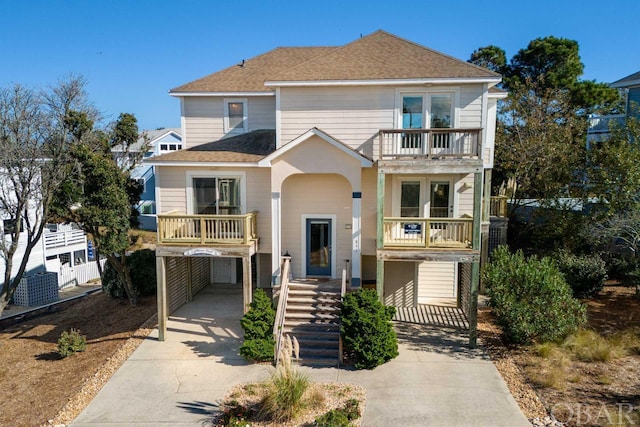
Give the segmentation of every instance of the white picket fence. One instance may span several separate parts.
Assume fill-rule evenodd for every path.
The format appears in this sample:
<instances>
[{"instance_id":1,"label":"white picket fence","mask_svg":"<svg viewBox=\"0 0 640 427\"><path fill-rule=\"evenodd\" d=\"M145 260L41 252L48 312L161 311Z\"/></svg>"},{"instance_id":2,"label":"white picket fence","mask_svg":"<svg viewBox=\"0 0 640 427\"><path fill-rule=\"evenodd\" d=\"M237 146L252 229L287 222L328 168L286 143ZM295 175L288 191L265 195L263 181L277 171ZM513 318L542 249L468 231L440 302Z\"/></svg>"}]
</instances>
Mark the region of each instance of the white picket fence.
<instances>
[{"instance_id":1,"label":"white picket fence","mask_svg":"<svg viewBox=\"0 0 640 427\"><path fill-rule=\"evenodd\" d=\"M58 280L59 288L60 290L68 288L74 287L80 284L86 283L94 279L99 279L100 277L97 265L95 261L90 261L87 263L73 266L72 268L69 264L61 265ZM100 261L103 269L106 262L106 258Z\"/></svg>"}]
</instances>

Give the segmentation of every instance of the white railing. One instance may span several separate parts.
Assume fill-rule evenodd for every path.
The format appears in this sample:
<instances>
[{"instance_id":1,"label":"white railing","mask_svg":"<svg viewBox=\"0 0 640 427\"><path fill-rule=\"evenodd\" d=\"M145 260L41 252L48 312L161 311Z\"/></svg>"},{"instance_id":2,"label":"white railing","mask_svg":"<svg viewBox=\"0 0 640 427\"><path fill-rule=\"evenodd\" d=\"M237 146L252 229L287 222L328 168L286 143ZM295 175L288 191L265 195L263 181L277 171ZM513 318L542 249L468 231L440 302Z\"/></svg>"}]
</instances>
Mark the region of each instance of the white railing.
<instances>
[{"instance_id":1,"label":"white railing","mask_svg":"<svg viewBox=\"0 0 640 427\"><path fill-rule=\"evenodd\" d=\"M67 264L60 266L58 281L59 289L63 289L72 287L89 282L89 281L100 278L98 267L95 261L89 261L89 262L71 267L71 266ZM103 258L100 262L103 269L107 260Z\"/></svg>"},{"instance_id":2,"label":"white railing","mask_svg":"<svg viewBox=\"0 0 640 427\"><path fill-rule=\"evenodd\" d=\"M383 247L431 248L470 248L472 240L473 218L409 218L401 217L391 218L385 217L383 221L384 226Z\"/></svg>"},{"instance_id":3,"label":"white railing","mask_svg":"<svg viewBox=\"0 0 640 427\"><path fill-rule=\"evenodd\" d=\"M406 157L443 158L451 157L458 158L464 157L471 158L479 158L482 146L481 137L482 128L457 129L447 128L441 129L392 129L379 131L379 141L380 159L394 159Z\"/></svg>"},{"instance_id":4,"label":"white railing","mask_svg":"<svg viewBox=\"0 0 640 427\"><path fill-rule=\"evenodd\" d=\"M282 341L284 325L288 294L290 263L291 257L283 256L281 266L281 283L279 291L279 297L275 320L274 322L273 333L275 343L274 354L274 359L276 366L278 365L279 357Z\"/></svg>"},{"instance_id":5,"label":"white railing","mask_svg":"<svg viewBox=\"0 0 640 427\"><path fill-rule=\"evenodd\" d=\"M64 247L76 244L82 244L86 243L86 236L83 230L72 230L70 231L48 232L46 230L44 234L45 249L51 249L55 248Z\"/></svg>"},{"instance_id":6,"label":"white railing","mask_svg":"<svg viewBox=\"0 0 640 427\"><path fill-rule=\"evenodd\" d=\"M625 114L619 114L617 115L609 115L589 118L589 122L588 133L608 133L613 123L618 126L624 126Z\"/></svg>"},{"instance_id":7,"label":"white railing","mask_svg":"<svg viewBox=\"0 0 640 427\"><path fill-rule=\"evenodd\" d=\"M173 213L158 215L158 243L163 244L170 244L175 243L180 244L191 243L208 244L212 243L227 244L245 244L257 239L257 229L256 220L257 212L253 212L243 215L185 215Z\"/></svg>"}]
</instances>

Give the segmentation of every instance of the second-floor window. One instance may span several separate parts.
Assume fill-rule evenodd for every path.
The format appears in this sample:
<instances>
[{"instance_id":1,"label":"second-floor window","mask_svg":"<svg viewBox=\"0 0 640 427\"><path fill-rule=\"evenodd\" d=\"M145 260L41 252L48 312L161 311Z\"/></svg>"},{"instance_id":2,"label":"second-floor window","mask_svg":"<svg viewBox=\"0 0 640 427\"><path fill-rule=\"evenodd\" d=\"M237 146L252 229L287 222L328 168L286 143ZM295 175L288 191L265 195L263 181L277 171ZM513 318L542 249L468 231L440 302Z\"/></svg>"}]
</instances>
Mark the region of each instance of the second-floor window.
<instances>
[{"instance_id":1,"label":"second-floor window","mask_svg":"<svg viewBox=\"0 0 640 427\"><path fill-rule=\"evenodd\" d=\"M194 177L192 182L193 194L193 210L195 214L232 215L236 215L241 213L240 188L240 177Z\"/></svg>"},{"instance_id":2,"label":"second-floor window","mask_svg":"<svg viewBox=\"0 0 640 427\"><path fill-rule=\"evenodd\" d=\"M401 97L402 102L399 123L401 129L434 129L451 128L453 125L453 93L404 93ZM412 131L402 135L401 148L405 149L421 151L423 148L423 133ZM432 148L440 149L449 148L451 135L447 133L439 133L431 135L431 140Z\"/></svg>"},{"instance_id":3,"label":"second-floor window","mask_svg":"<svg viewBox=\"0 0 640 427\"><path fill-rule=\"evenodd\" d=\"M238 133L244 133L248 131L247 108L247 99L224 99L224 132L233 134Z\"/></svg>"}]
</instances>

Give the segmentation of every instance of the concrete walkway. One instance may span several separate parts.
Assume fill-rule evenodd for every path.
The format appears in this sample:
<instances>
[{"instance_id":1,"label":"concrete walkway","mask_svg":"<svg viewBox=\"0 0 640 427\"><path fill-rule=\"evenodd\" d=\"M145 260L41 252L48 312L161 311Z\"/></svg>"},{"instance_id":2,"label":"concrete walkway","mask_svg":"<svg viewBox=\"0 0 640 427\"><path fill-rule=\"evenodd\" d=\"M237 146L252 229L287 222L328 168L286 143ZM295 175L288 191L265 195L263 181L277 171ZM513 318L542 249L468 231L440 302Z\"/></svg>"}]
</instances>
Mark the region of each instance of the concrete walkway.
<instances>
[{"instance_id":1,"label":"concrete walkway","mask_svg":"<svg viewBox=\"0 0 640 427\"><path fill-rule=\"evenodd\" d=\"M158 426L201 426L206 424L229 389L235 384L264 380L273 368L267 365L248 364L238 354L242 333L238 320L242 312L240 292L216 290L210 287L200 292L195 299L178 310L170 317L167 341L159 343L156 331L139 347L114 375L92 402L71 425L80 427L151 425ZM336 381L359 384L367 389L367 398L363 426L503 426L513 427L530 425L522 414L492 362L479 350L471 351L465 346L466 338L455 331L408 323L396 323L401 355L392 361L371 371L359 371L331 368L303 368L315 381Z\"/></svg>"}]
</instances>

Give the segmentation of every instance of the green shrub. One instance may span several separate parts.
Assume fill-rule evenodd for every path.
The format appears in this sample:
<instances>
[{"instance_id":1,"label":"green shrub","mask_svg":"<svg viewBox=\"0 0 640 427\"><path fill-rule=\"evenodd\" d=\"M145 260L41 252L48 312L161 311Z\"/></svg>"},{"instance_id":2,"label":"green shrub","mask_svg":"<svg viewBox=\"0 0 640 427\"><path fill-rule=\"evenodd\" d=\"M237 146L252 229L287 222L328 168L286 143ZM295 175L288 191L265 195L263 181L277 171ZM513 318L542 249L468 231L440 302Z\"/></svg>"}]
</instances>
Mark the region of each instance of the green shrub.
<instances>
[{"instance_id":1,"label":"green shrub","mask_svg":"<svg viewBox=\"0 0 640 427\"><path fill-rule=\"evenodd\" d=\"M314 427L350 427L351 423L344 412L338 409L334 409L316 418L314 423Z\"/></svg>"},{"instance_id":2,"label":"green shrub","mask_svg":"<svg viewBox=\"0 0 640 427\"><path fill-rule=\"evenodd\" d=\"M129 270L134 290L136 294L141 296L154 295L157 289L156 272L156 262L155 251L148 249L142 249L131 253L130 255L126 256L126 264ZM102 280L102 287L105 293L111 297L116 298L126 298L127 296L122 281L109 262L106 262Z\"/></svg>"},{"instance_id":3,"label":"green shrub","mask_svg":"<svg viewBox=\"0 0 640 427\"><path fill-rule=\"evenodd\" d=\"M574 297L579 298L590 298L595 296L603 289L605 281L607 278L607 272L605 263L600 256L596 254L590 255L575 255L565 250L559 250L554 255L558 268L563 275L567 283L572 289Z\"/></svg>"},{"instance_id":4,"label":"green shrub","mask_svg":"<svg viewBox=\"0 0 640 427\"><path fill-rule=\"evenodd\" d=\"M76 329L71 329L68 331L63 331L60 337L59 337L57 346L59 355L63 358L65 358L75 353L85 351L86 347L86 337L80 334L80 331Z\"/></svg>"},{"instance_id":5,"label":"green shrub","mask_svg":"<svg viewBox=\"0 0 640 427\"><path fill-rule=\"evenodd\" d=\"M340 331L348 358L353 362L356 369L372 369L398 356L398 349L397 338L391 323L395 311L395 307L385 307L379 300L377 292L371 289L360 289L356 292L347 294L343 300L340 314L341 326Z\"/></svg>"},{"instance_id":6,"label":"green shrub","mask_svg":"<svg viewBox=\"0 0 640 427\"><path fill-rule=\"evenodd\" d=\"M240 348L240 353L245 359L256 361L266 361L273 360L274 356L274 349L273 328L276 314L270 299L262 289L257 289L250 309L242 318L241 323L244 333L244 342Z\"/></svg>"},{"instance_id":7,"label":"green shrub","mask_svg":"<svg viewBox=\"0 0 640 427\"><path fill-rule=\"evenodd\" d=\"M554 341L565 337L574 332L586 322L586 311L584 306L572 296L572 292L552 259L532 257L526 260L521 250L512 255L506 245L496 249L492 254L492 262L483 270L483 278L494 311L507 339L515 343L528 343L536 341Z\"/></svg>"},{"instance_id":8,"label":"green shrub","mask_svg":"<svg viewBox=\"0 0 640 427\"><path fill-rule=\"evenodd\" d=\"M229 427L250 427L251 425L247 420L252 418L255 415L255 411L240 404L236 401L232 401L229 403L225 404L224 410L222 414L222 420L221 418L222 425Z\"/></svg>"}]
</instances>

